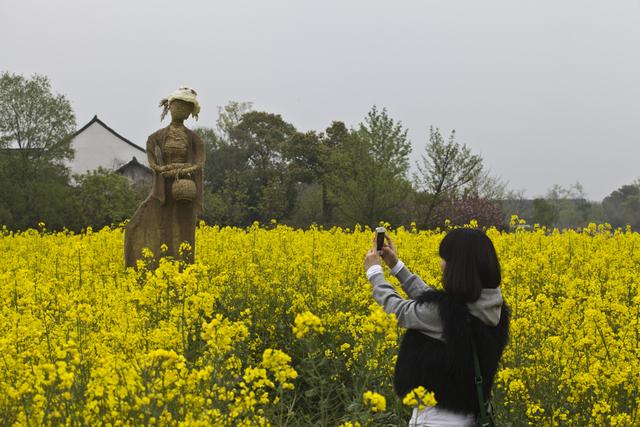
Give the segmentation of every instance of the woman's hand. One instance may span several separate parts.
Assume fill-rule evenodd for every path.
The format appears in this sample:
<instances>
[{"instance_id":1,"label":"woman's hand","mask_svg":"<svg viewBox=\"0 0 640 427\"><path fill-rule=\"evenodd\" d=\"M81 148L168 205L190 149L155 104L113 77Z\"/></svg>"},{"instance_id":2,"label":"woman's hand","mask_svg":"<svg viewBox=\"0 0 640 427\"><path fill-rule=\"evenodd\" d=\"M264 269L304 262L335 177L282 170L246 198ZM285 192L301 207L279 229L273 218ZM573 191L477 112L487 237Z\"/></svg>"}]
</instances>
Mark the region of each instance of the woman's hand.
<instances>
[{"instance_id":1,"label":"woman's hand","mask_svg":"<svg viewBox=\"0 0 640 427\"><path fill-rule=\"evenodd\" d=\"M371 266L376 265L380 265L380 257L378 253L375 249L376 248L371 248L367 253L364 260L364 265L365 273Z\"/></svg>"},{"instance_id":2,"label":"woman's hand","mask_svg":"<svg viewBox=\"0 0 640 427\"><path fill-rule=\"evenodd\" d=\"M386 242L383 246L382 251L381 249L380 254L385 263L391 268L395 266L398 260L397 250L391 238L385 233L385 238Z\"/></svg>"}]
</instances>

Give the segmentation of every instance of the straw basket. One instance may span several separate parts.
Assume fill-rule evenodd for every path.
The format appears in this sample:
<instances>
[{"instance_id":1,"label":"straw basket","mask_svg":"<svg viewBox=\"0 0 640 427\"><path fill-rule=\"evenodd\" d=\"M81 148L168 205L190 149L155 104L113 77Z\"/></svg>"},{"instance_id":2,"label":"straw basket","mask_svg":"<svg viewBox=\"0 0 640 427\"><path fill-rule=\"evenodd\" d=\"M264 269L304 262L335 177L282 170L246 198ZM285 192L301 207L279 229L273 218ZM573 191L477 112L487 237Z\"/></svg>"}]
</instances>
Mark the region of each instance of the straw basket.
<instances>
[{"instance_id":1,"label":"straw basket","mask_svg":"<svg viewBox=\"0 0 640 427\"><path fill-rule=\"evenodd\" d=\"M175 200L190 201L195 200L196 196L196 185L194 181L190 179L180 178L176 178L172 186L172 195Z\"/></svg>"}]
</instances>

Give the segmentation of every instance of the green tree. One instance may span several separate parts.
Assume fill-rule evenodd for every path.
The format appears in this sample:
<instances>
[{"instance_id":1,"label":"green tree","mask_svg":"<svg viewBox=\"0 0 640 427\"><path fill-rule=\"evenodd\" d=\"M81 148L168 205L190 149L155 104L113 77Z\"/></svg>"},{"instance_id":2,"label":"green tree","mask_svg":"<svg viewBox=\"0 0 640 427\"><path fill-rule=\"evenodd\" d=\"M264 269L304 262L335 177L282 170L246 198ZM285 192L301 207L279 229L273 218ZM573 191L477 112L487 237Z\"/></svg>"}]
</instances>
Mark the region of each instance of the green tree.
<instances>
[{"instance_id":1,"label":"green tree","mask_svg":"<svg viewBox=\"0 0 640 427\"><path fill-rule=\"evenodd\" d=\"M65 160L72 158L73 152L70 143L70 138L75 128L75 117L69 102L63 95L53 93L49 81L45 76L35 75L29 79L4 71L0 76L0 170L0 198L4 207L1 219L13 228L23 228L36 225L40 221L45 221L52 227L60 228L65 226L66 212L70 209L68 181L68 171L64 164Z\"/></svg>"},{"instance_id":2,"label":"green tree","mask_svg":"<svg viewBox=\"0 0 640 427\"><path fill-rule=\"evenodd\" d=\"M502 210L504 214L503 220L503 224L509 224L512 215L516 214L521 218L531 218L530 211L531 206L529 200L525 199L525 189L519 189L517 190L510 190L505 193L501 201L502 206Z\"/></svg>"},{"instance_id":3,"label":"green tree","mask_svg":"<svg viewBox=\"0 0 640 427\"><path fill-rule=\"evenodd\" d=\"M531 222L550 227L555 225L558 217L557 211L549 201L543 198L537 198L533 200L533 212Z\"/></svg>"},{"instance_id":4,"label":"green tree","mask_svg":"<svg viewBox=\"0 0 640 427\"><path fill-rule=\"evenodd\" d=\"M373 226L381 220L387 220L397 223L403 220L400 207L405 203L410 193L410 185L406 177L409 165L409 157L411 145L407 137L407 131L401 124L390 117L385 109L380 110L374 105L362 123L347 138L344 134L340 137L342 146L333 152L329 165L332 170L330 175L331 191L335 198L336 208L343 221L363 223Z\"/></svg>"},{"instance_id":5,"label":"green tree","mask_svg":"<svg viewBox=\"0 0 640 427\"><path fill-rule=\"evenodd\" d=\"M243 115L253 110L252 102L246 102L230 101L227 105L218 108L218 118L216 122L217 133L222 141L229 141L231 131L240 123Z\"/></svg>"},{"instance_id":6,"label":"green tree","mask_svg":"<svg viewBox=\"0 0 640 427\"><path fill-rule=\"evenodd\" d=\"M202 218L211 223L244 225L250 222L248 199L249 185L247 155L243 149L233 142L230 133L239 123L243 115L251 110L251 103L231 101L226 106L217 108L219 114L216 124L216 128L199 127L194 130L204 140L207 153L204 171L205 199L205 211Z\"/></svg>"},{"instance_id":7,"label":"green tree","mask_svg":"<svg viewBox=\"0 0 640 427\"><path fill-rule=\"evenodd\" d=\"M20 75L3 72L0 78L0 148L14 148L19 150L19 158L23 163L22 176L26 177L31 173L36 173L41 162L61 163L66 159L73 158L73 152L70 146L70 135L74 132L76 124L74 113L68 100L62 94L53 94L47 76L35 75L29 80Z\"/></svg>"},{"instance_id":8,"label":"green tree","mask_svg":"<svg viewBox=\"0 0 640 427\"><path fill-rule=\"evenodd\" d=\"M290 180L295 183L295 201L287 221L294 226L305 227L312 223L325 223L325 212L320 204L321 196L318 190L322 187L321 181L323 174L323 158L324 150L322 134L318 134L314 131L304 133L298 132L294 133L286 146L285 155L289 161L287 174Z\"/></svg>"},{"instance_id":9,"label":"green tree","mask_svg":"<svg viewBox=\"0 0 640 427\"><path fill-rule=\"evenodd\" d=\"M83 174L74 176L76 184L75 193L78 208L80 227L92 226L97 229L110 225L116 225L133 215L138 204L135 191L131 186L127 178L115 172L101 168Z\"/></svg>"},{"instance_id":10,"label":"green tree","mask_svg":"<svg viewBox=\"0 0 640 427\"><path fill-rule=\"evenodd\" d=\"M556 217L556 221L553 225L559 227L573 227L584 226L591 221L596 220L596 216L593 212L592 203L587 201L585 192L583 186L578 182L567 187L556 184L548 190L546 197L553 208Z\"/></svg>"},{"instance_id":11,"label":"green tree","mask_svg":"<svg viewBox=\"0 0 640 427\"><path fill-rule=\"evenodd\" d=\"M322 135L318 135L314 130L307 133L295 132L284 146L284 154L288 161L288 173L292 180L302 183L310 184L318 181L323 172L323 154Z\"/></svg>"},{"instance_id":12,"label":"green tree","mask_svg":"<svg viewBox=\"0 0 640 427\"><path fill-rule=\"evenodd\" d=\"M205 148L207 152L204 173L205 206L203 219L209 223L243 225L249 223L248 188L248 177L245 153L238 147L232 144L215 130L208 128L198 128L194 130L205 142Z\"/></svg>"},{"instance_id":13,"label":"green tree","mask_svg":"<svg viewBox=\"0 0 640 427\"><path fill-rule=\"evenodd\" d=\"M471 153L470 148L455 141L455 131L451 132L449 139L445 141L438 128L430 127L429 141L425 147L425 152L421 157L421 161L417 166L418 171L414 176L414 182L417 190L416 197L416 207L420 225L424 227L432 226L432 217L437 207L444 202L468 195L480 196L480 186L490 184L483 170L482 156Z\"/></svg>"},{"instance_id":14,"label":"green tree","mask_svg":"<svg viewBox=\"0 0 640 427\"><path fill-rule=\"evenodd\" d=\"M201 127L194 129L204 141L207 152L204 174L205 185L209 190L214 192L221 188L226 178L226 174L229 169L236 169L246 163L246 155L237 144L233 143L230 133L240 123L243 114L251 111L251 103L231 101L226 106L218 108L219 115L216 124L216 128L211 128Z\"/></svg>"},{"instance_id":15,"label":"green tree","mask_svg":"<svg viewBox=\"0 0 640 427\"><path fill-rule=\"evenodd\" d=\"M294 223L301 226L306 226L312 223L320 223L326 225L334 225L334 217L335 199L331 194L330 188L332 171L336 165L332 162L332 156L343 147L350 133L343 122L335 121L322 133L318 134L313 131L305 133L296 133L289 142L288 155L291 161L290 166L290 173L293 179L302 184L299 189L295 209L296 219Z\"/></svg>"},{"instance_id":16,"label":"green tree","mask_svg":"<svg viewBox=\"0 0 640 427\"><path fill-rule=\"evenodd\" d=\"M245 173L248 192L249 211L251 215L250 220L268 221L273 218L278 219L286 218L292 211L296 196L295 189L295 182L289 175L290 158L287 152L291 139L297 132L294 126L284 121L280 115L269 113L252 111L244 114L240 122L231 130L230 135L232 142L245 156Z\"/></svg>"},{"instance_id":17,"label":"green tree","mask_svg":"<svg viewBox=\"0 0 640 427\"><path fill-rule=\"evenodd\" d=\"M25 229L31 227L36 227L39 222L45 222L48 228L53 230L67 228L75 228L76 208L74 201L72 188L68 184L68 177L65 169L57 165L42 163L38 169L38 175L22 179L19 171L20 161L14 152L0 153L0 208L0 224L6 225L12 229Z\"/></svg>"},{"instance_id":18,"label":"green tree","mask_svg":"<svg viewBox=\"0 0 640 427\"><path fill-rule=\"evenodd\" d=\"M614 227L625 227L628 225L635 229L640 229L640 180L637 180L633 183L622 186L603 199L602 205L605 217L610 224Z\"/></svg>"},{"instance_id":19,"label":"green tree","mask_svg":"<svg viewBox=\"0 0 640 427\"><path fill-rule=\"evenodd\" d=\"M332 160L339 151L344 148L346 143L350 137L350 131L342 121L333 121L321 136L320 166L318 169L318 181L321 186L321 198L322 216L324 224L330 224L334 222L334 211L336 204L335 199L330 192L331 184L331 177L335 166Z\"/></svg>"},{"instance_id":20,"label":"green tree","mask_svg":"<svg viewBox=\"0 0 640 427\"><path fill-rule=\"evenodd\" d=\"M200 128L196 130L205 141L208 150L205 168L205 183L207 191L205 211L205 219L212 222L245 225L255 220L266 221L272 218L279 219L287 218L291 214L296 198L296 184L303 171L301 167L294 167L300 161L297 150L291 146L301 139L294 126L284 121L280 115L263 112L249 111L250 105L246 103L232 103L220 110L217 129Z\"/></svg>"}]
</instances>

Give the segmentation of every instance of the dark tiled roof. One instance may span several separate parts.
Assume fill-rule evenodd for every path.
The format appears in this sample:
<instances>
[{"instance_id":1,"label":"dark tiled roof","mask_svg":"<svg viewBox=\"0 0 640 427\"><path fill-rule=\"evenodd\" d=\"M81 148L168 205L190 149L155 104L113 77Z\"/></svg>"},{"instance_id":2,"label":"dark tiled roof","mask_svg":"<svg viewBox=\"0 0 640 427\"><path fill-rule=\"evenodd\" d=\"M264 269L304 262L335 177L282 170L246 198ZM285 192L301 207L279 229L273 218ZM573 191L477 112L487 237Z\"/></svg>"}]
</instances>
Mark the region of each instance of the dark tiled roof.
<instances>
[{"instance_id":1,"label":"dark tiled roof","mask_svg":"<svg viewBox=\"0 0 640 427\"><path fill-rule=\"evenodd\" d=\"M131 161L130 161L122 166L115 171L117 172L121 172L125 169L129 167L138 167L142 168L152 174L152 170L148 167L138 161L136 157L134 156Z\"/></svg>"},{"instance_id":2,"label":"dark tiled roof","mask_svg":"<svg viewBox=\"0 0 640 427\"><path fill-rule=\"evenodd\" d=\"M128 144L144 153L146 152L146 150L122 136L115 131L98 118L96 114L92 120L80 129L73 134L74 138L86 129L95 122L99 124L118 138Z\"/></svg>"}]
</instances>

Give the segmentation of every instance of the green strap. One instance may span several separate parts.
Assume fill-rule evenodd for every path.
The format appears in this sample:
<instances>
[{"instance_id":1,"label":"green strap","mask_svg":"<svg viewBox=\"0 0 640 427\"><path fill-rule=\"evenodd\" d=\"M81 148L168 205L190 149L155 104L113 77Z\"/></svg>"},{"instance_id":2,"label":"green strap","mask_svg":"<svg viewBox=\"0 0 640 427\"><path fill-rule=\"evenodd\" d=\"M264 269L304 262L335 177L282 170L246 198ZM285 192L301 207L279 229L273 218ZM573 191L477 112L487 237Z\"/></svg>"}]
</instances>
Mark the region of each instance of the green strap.
<instances>
[{"instance_id":1,"label":"green strap","mask_svg":"<svg viewBox=\"0 0 640 427\"><path fill-rule=\"evenodd\" d=\"M483 419L487 417L487 410L484 399L483 394L482 386L483 380L481 373L479 361L476 346L475 341L473 337L471 337L472 351L474 363L475 375L475 381L480 412L480 417Z\"/></svg>"}]
</instances>

